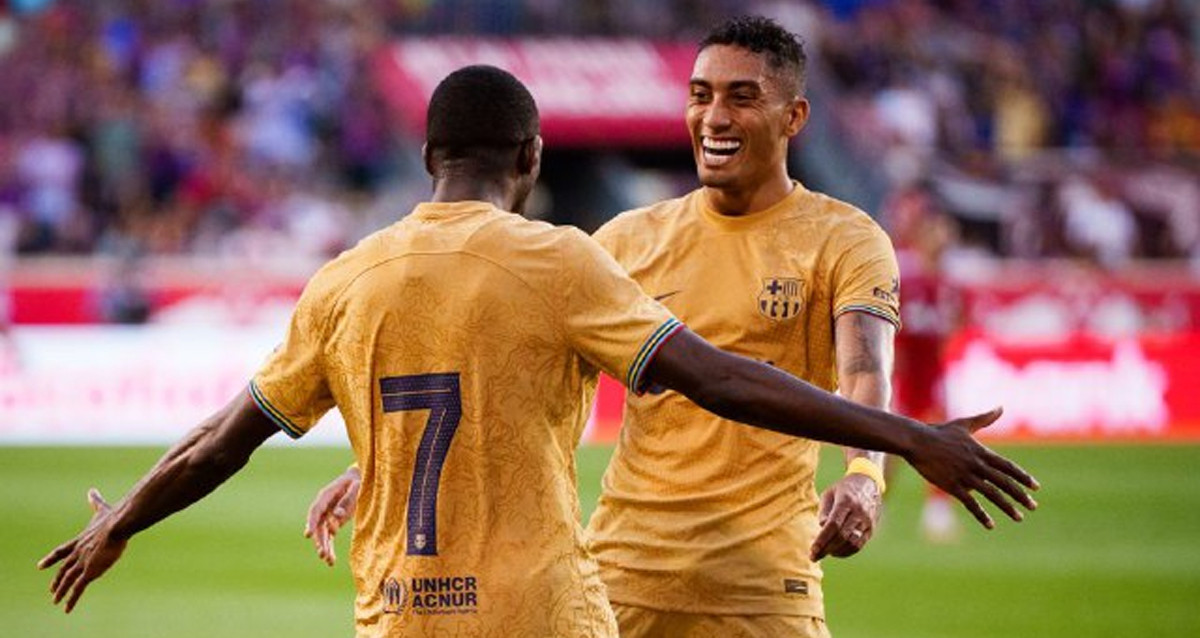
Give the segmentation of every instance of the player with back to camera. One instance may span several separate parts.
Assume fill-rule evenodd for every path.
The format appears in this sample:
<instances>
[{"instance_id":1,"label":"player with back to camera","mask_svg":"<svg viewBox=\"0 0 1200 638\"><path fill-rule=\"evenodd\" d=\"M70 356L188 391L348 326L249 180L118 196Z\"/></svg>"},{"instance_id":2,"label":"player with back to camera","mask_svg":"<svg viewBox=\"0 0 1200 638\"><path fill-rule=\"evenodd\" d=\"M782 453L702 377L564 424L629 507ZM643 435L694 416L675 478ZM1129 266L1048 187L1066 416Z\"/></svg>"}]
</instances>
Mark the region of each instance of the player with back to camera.
<instances>
[{"instance_id":1,"label":"player with back to camera","mask_svg":"<svg viewBox=\"0 0 1200 638\"><path fill-rule=\"evenodd\" d=\"M634 393L659 384L732 419L791 434L892 452L904 457L932 481L959 495L976 490L1016 518L1015 502L1035 506L1019 484L1036 487L1032 476L974 441L971 433L996 419L998 410L935 428L839 399L772 367L718 350L690 331L638 287L596 243L578 231L525 220L518 215L539 173L542 146L534 100L516 78L494 67L472 66L448 75L432 94L424 156L435 185L432 200L325 265L306 285L284 340L243 392L175 445L120 502L110 507L92 491L97 515L79 535L51 551L39 566L61 564L51 584L53 599L72 610L85 589L120 557L130 537L203 497L243 467L254 450L279 429L298 438L335 406L341 411L362 476L351 561L357 592L355 609L357 636L428 636L451 630L462 636L617 636L617 627L579 520L573 457L600 369L623 380Z\"/></svg>"}]
</instances>

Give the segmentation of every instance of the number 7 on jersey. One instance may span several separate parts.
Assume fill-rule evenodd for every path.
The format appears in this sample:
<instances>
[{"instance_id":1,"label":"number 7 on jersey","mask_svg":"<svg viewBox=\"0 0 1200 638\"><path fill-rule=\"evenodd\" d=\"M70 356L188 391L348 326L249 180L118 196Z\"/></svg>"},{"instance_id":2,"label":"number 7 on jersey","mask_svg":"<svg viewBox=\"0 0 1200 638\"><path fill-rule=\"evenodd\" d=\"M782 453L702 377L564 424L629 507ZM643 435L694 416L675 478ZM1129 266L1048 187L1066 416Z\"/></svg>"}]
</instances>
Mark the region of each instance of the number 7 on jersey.
<instances>
[{"instance_id":1,"label":"number 7 on jersey","mask_svg":"<svg viewBox=\"0 0 1200 638\"><path fill-rule=\"evenodd\" d=\"M414 410L430 410L418 448L409 494L407 517L407 555L437 556L437 511L439 487L443 464L461 419L462 411L459 373L438 373L380 378L383 413Z\"/></svg>"}]
</instances>

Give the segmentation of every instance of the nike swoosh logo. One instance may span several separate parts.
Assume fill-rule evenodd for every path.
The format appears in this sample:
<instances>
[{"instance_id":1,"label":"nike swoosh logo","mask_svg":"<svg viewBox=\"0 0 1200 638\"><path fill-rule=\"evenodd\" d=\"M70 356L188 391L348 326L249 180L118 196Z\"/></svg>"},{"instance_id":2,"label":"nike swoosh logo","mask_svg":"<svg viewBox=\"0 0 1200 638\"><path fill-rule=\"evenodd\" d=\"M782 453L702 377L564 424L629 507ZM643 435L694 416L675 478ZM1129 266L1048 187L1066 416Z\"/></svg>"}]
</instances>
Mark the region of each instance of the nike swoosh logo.
<instances>
[{"instance_id":1,"label":"nike swoosh logo","mask_svg":"<svg viewBox=\"0 0 1200 638\"><path fill-rule=\"evenodd\" d=\"M661 302L681 292L681 290L674 290L676 291L669 292L652 297L656 301Z\"/></svg>"}]
</instances>

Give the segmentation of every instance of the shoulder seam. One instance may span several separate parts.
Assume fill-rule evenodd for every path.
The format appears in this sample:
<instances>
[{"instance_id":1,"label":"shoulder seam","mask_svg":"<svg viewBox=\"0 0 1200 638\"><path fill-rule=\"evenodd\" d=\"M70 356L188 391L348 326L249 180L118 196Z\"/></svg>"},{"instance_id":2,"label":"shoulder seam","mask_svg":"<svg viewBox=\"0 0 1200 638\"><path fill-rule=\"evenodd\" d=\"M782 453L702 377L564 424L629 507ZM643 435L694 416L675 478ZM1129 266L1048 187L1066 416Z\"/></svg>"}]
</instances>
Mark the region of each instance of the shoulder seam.
<instances>
[{"instance_id":1,"label":"shoulder seam","mask_svg":"<svg viewBox=\"0 0 1200 638\"><path fill-rule=\"evenodd\" d=\"M466 250L454 251L414 251L381 259L365 267L343 284L334 297L325 318L325 324L322 329L322 338L326 339L333 312L351 286L372 270L392 262L414 256L428 256L458 254L467 256L484 261L504 272L519 282L530 291L550 310L554 310L554 305L544 297L543 293L507 266L495 260L474 251Z\"/></svg>"}]
</instances>

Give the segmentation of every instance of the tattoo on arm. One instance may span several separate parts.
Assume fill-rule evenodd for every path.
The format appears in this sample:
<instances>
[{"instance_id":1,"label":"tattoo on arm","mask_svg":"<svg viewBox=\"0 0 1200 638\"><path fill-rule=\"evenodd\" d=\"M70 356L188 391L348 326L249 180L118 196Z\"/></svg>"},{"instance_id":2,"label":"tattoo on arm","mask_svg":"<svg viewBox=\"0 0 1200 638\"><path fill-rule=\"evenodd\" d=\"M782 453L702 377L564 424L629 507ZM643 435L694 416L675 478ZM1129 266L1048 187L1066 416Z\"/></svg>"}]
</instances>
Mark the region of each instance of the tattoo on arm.
<instances>
[{"instance_id":1,"label":"tattoo on arm","mask_svg":"<svg viewBox=\"0 0 1200 638\"><path fill-rule=\"evenodd\" d=\"M836 322L836 351L839 377L844 379L860 374L879 374L889 377L892 371L893 347L895 327L889 322L880 318L860 312L848 312L839 317Z\"/></svg>"},{"instance_id":2,"label":"tattoo on arm","mask_svg":"<svg viewBox=\"0 0 1200 638\"><path fill-rule=\"evenodd\" d=\"M835 325L835 338L837 365L841 394L848 399L879 409L890 410L895 326L882 318L862 312L847 312L837 318ZM847 464L855 457L862 456L882 466L884 462L884 455L873 451L848 447L844 451Z\"/></svg>"}]
</instances>

